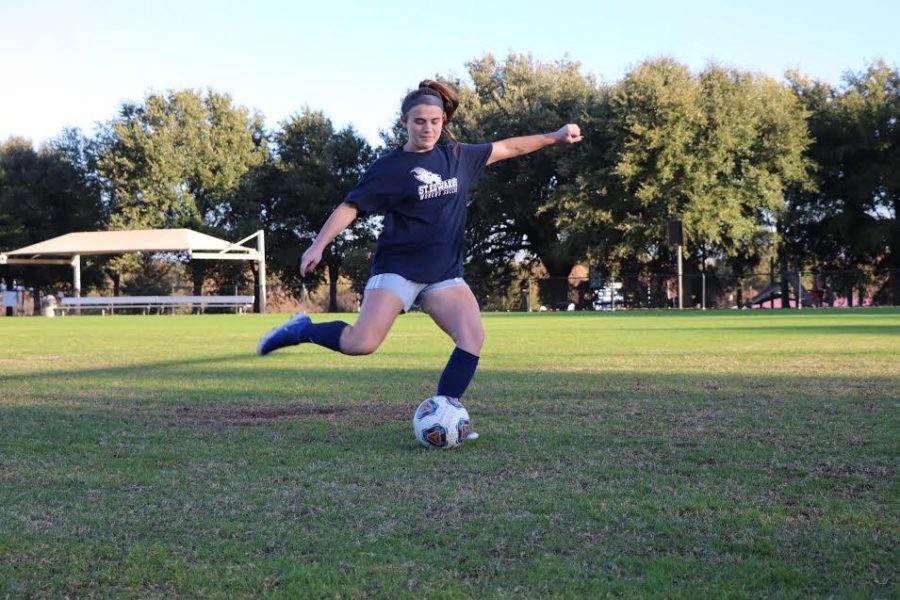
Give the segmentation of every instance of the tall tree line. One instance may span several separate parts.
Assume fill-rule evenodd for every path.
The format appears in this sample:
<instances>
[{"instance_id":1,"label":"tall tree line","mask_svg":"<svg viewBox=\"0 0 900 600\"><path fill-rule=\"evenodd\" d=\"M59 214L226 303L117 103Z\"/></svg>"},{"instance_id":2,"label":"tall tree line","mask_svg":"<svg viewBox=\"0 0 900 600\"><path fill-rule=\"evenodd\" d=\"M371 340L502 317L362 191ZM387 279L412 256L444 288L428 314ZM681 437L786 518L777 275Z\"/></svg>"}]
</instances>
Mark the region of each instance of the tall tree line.
<instances>
[{"instance_id":1,"label":"tall tree line","mask_svg":"<svg viewBox=\"0 0 900 600\"><path fill-rule=\"evenodd\" d=\"M852 273L844 282L847 291L870 275L872 270L885 270L890 276L879 294L881 300L900 302L900 149L900 72L883 61L877 61L861 72L847 74L840 89L807 78L796 72L787 74L791 87L809 114L808 125L814 142L809 149L808 156L814 166L811 174L816 185L791 193L784 225L787 254L793 257L798 266L813 270Z\"/></svg>"},{"instance_id":2,"label":"tall tree line","mask_svg":"<svg viewBox=\"0 0 900 600\"><path fill-rule=\"evenodd\" d=\"M667 57L636 64L619 82L598 82L571 59L548 63L514 53L503 59L488 55L469 62L466 80L442 78L460 91L461 105L455 127L461 141L479 142L555 129L564 122L579 122L586 140L571 152L546 151L492 166L471 196L466 273L481 295L501 295L523 270L537 264L561 283L576 263L587 262L611 276L671 271L672 255L665 236L666 222L677 217L685 223L687 271L701 271L715 265L739 275L754 269L764 257L777 255L788 268L867 273L875 269L895 270L881 295L900 301L900 167L898 120L900 116L900 72L881 60L847 76L837 87L791 72L782 82L762 74L711 64L698 73ZM351 127L338 130L324 112L306 107L269 131L260 117L217 91L180 90L148 95L141 103L128 103L92 137L70 130L38 151L19 138L0 144L0 249L11 249L74 230L186 227L235 240L263 228L273 275L294 295L329 281L332 310L336 308L336 281L342 273L362 281L378 226L377 219L360 220L330 247L322 269L305 281L298 280L296 262L301 252L376 155L403 141L401 124L382 134L383 145L374 149ZM96 285L106 277L115 285L142 267L133 257L88 260L85 271ZM186 264L198 293L203 282L239 279L239 265ZM40 287L59 284L68 278L62 269L14 269L9 265L0 269Z\"/></svg>"}]
</instances>

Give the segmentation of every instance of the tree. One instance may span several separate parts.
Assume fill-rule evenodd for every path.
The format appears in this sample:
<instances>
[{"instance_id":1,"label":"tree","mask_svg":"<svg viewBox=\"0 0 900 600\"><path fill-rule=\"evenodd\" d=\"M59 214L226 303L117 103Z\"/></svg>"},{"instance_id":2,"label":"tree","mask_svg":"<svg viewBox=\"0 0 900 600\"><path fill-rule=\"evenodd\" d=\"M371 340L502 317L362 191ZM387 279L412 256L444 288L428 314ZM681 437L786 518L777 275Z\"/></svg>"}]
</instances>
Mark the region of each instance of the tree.
<instances>
[{"instance_id":1,"label":"tree","mask_svg":"<svg viewBox=\"0 0 900 600\"><path fill-rule=\"evenodd\" d=\"M143 104L125 103L118 116L102 132L98 171L105 184L109 205L109 228L115 229L162 228L191 228L215 235L226 234L226 218L242 177L251 169L264 163L268 152L261 116L234 105L230 96L210 91L205 95L191 89L148 95ZM200 294L205 271L201 263L196 262L191 265L194 281L194 294Z\"/></svg>"},{"instance_id":2,"label":"tree","mask_svg":"<svg viewBox=\"0 0 900 600\"><path fill-rule=\"evenodd\" d=\"M588 167L585 160L590 150L582 144L563 150L553 148L492 165L472 193L467 232L469 243L466 270L474 280L494 284L496 294L507 288L517 274L509 266L516 256L541 261L552 279L564 285L573 265L585 255L585 238L580 233L560 227L560 208L573 191L578 175ZM510 54L502 63L489 54L467 64L473 87L459 82L450 82L461 91L458 128L461 139L468 142L493 141L515 136L554 131L565 123L574 122L589 130L591 125L583 120L600 96L593 77L582 75L580 65L568 59L549 64L538 61L529 56ZM555 291L544 286L541 291L549 296Z\"/></svg>"},{"instance_id":3,"label":"tree","mask_svg":"<svg viewBox=\"0 0 900 600\"><path fill-rule=\"evenodd\" d=\"M678 62L665 58L641 63L609 90L608 106L601 108L603 162L607 164L581 180L582 191L566 212L567 222L576 231L590 228L605 230L591 253L605 258L608 269L664 271L670 269L671 257L665 243L666 222L679 217L684 223L689 268L703 269L708 259L731 258L738 266L749 262L762 240L772 239L775 218L784 205L784 194L789 187L806 185L809 163L803 153L809 142L804 112L788 88L767 77L712 65L696 76Z\"/></svg>"},{"instance_id":4,"label":"tree","mask_svg":"<svg viewBox=\"0 0 900 600\"><path fill-rule=\"evenodd\" d=\"M328 216L356 184L375 155L368 144L351 126L336 132L330 119L321 112L307 108L287 121L275 135L277 154L270 183L274 197L271 207L270 233L274 249L273 268L281 274L281 280L294 290L319 284L325 279L322 269L310 274L305 281L300 281L297 266L301 253L309 245ZM323 263L327 268L330 289L329 311L337 311L337 283L347 254L368 250L374 235L372 224L364 215L336 238L323 255Z\"/></svg>"},{"instance_id":5,"label":"tree","mask_svg":"<svg viewBox=\"0 0 900 600\"><path fill-rule=\"evenodd\" d=\"M885 299L896 302L900 294L900 150L900 73L881 60L869 65L864 72L846 74L842 89L811 80L793 71L788 76L794 91L810 112L810 128L815 141L809 150L809 156L819 167L816 173L817 188L792 197L790 219L786 228L795 250L816 258L809 261L817 268L858 271L874 266L889 269L890 275L888 287L881 292Z\"/></svg>"},{"instance_id":6,"label":"tree","mask_svg":"<svg viewBox=\"0 0 900 600\"><path fill-rule=\"evenodd\" d=\"M101 206L99 190L90 176L90 155L89 142L76 130L69 130L36 152L29 141L19 138L12 138L0 145L0 248L10 250L40 242L67 233L96 229L101 220ZM71 270L67 267L25 267L17 265L7 265L0 268L7 279L16 278L38 288L66 286L71 284ZM88 264L81 275L87 283L98 282L101 276L99 270Z\"/></svg>"}]
</instances>

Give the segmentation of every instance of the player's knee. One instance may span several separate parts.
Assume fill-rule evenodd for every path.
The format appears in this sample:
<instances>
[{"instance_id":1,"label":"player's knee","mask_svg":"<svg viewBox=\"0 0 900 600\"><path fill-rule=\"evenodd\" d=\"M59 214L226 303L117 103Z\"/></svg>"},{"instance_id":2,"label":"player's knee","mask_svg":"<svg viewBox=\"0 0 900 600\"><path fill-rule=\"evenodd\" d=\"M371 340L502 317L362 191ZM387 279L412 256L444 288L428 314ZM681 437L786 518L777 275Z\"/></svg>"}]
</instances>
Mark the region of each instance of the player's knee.
<instances>
[{"instance_id":1,"label":"player's knee","mask_svg":"<svg viewBox=\"0 0 900 600\"><path fill-rule=\"evenodd\" d=\"M456 340L457 346L472 354L479 355L483 346L485 339L485 333L483 328L480 324L476 327L467 328Z\"/></svg>"},{"instance_id":2,"label":"player's knee","mask_svg":"<svg viewBox=\"0 0 900 600\"><path fill-rule=\"evenodd\" d=\"M351 336L346 340L342 340L342 352L351 355L366 355L374 353L381 344L382 339L375 336L367 335L369 336Z\"/></svg>"},{"instance_id":3,"label":"player's knee","mask_svg":"<svg viewBox=\"0 0 900 600\"><path fill-rule=\"evenodd\" d=\"M369 342L371 343L365 343L358 345L354 353L352 354L359 355L368 355L374 353L378 348L381 344Z\"/></svg>"},{"instance_id":4,"label":"player's knee","mask_svg":"<svg viewBox=\"0 0 900 600\"><path fill-rule=\"evenodd\" d=\"M480 351L484 344L485 340L485 332L483 328L479 326L476 331L473 332L473 343L476 344L479 350Z\"/></svg>"}]
</instances>

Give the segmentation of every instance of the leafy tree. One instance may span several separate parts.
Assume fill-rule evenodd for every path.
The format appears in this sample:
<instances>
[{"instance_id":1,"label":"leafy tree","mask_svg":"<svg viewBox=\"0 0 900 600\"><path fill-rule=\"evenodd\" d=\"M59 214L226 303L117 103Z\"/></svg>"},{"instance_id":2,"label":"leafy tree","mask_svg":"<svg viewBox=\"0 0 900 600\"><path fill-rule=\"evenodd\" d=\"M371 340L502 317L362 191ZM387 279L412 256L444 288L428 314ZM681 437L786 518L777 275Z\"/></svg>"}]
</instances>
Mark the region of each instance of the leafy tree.
<instances>
[{"instance_id":1,"label":"leafy tree","mask_svg":"<svg viewBox=\"0 0 900 600\"><path fill-rule=\"evenodd\" d=\"M306 108L301 113L286 121L275 135L277 158L266 182L274 196L269 209L272 218L268 221L274 251L273 268L280 273L282 281L298 294L306 286L315 286L324 281L324 272L320 269L309 275L306 281L300 282L297 266L299 258L330 214L356 184L375 155L368 144L351 126L336 132L330 119L321 112ZM346 256L368 250L374 234L370 219L360 218L330 244L323 257L330 287L329 311L337 311L337 284Z\"/></svg>"},{"instance_id":2,"label":"leafy tree","mask_svg":"<svg viewBox=\"0 0 900 600\"><path fill-rule=\"evenodd\" d=\"M815 141L809 150L809 157L818 164L816 189L792 197L790 218L785 227L794 251L808 257L806 262L815 268L859 272L873 265L890 269L889 287L881 295L896 302L900 294L900 151L900 71L879 60L859 73L846 73L842 89L811 80L796 72L788 74L792 88L810 112L810 128Z\"/></svg>"},{"instance_id":3,"label":"leafy tree","mask_svg":"<svg viewBox=\"0 0 900 600\"><path fill-rule=\"evenodd\" d=\"M579 181L583 189L565 213L566 223L576 230L594 229L604 232L591 252L604 258L609 270L663 272L670 269L672 259L666 244L666 223L673 218L683 219L688 268L703 268L708 259L729 258L739 267L753 261L762 242L773 237L775 218L784 205L784 194L789 187L806 185L809 163L802 154L809 143L804 112L788 88L766 77L712 65L697 76L675 61L665 58L641 63L609 90L608 105L598 107L601 125L600 168Z\"/></svg>"},{"instance_id":4,"label":"leafy tree","mask_svg":"<svg viewBox=\"0 0 900 600\"><path fill-rule=\"evenodd\" d=\"M0 145L0 248L10 250L44 241L51 238L76 231L88 231L96 229L101 220L101 206L99 190L90 174L90 155L89 142L76 130L64 131L60 137L35 152L29 141L19 138L12 138ZM67 267L6 265L0 268L0 273L9 280L13 278L24 281L37 288L68 286L71 281L71 269ZM102 278L99 270L86 264L81 277L88 284L96 283Z\"/></svg>"},{"instance_id":5,"label":"leafy tree","mask_svg":"<svg viewBox=\"0 0 900 600\"><path fill-rule=\"evenodd\" d=\"M585 255L585 237L578 232L560 227L560 207L573 191L576 179L588 166L585 161L588 151L584 144L563 150L554 148L492 165L473 192L467 227L468 246L467 271L474 281L497 288L481 292L501 295L517 276L516 270L508 268L515 257L524 257L542 262L549 275L564 285L573 265ZM502 62L489 54L466 65L474 86L450 81L460 92L459 137L466 142L488 142L515 136L554 131L565 123L576 122L589 131L592 125L584 119L600 96L594 78L582 74L579 63L567 60L547 64L523 55L511 54ZM544 286L541 291L550 295L559 292Z\"/></svg>"},{"instance_id":6,"label":"leafy tree","mask_svg":"<svg viewBox=\"0 0 900 600\"><path fill-rule=\"evenodd\" d=\"M127 103L122 106L118 117L109 123L102 135L98 172L105 182L109 206L109 228L116 229L158 228L191 228L215 235L226 233L226 216L241 179L251 169L263 163L267 156L267 141L263 133L262 117L234 104L230 96L210 91L204 95L192 89L148 95L142 104ZM194 294L200 293L206 267L198 261L191 265L194 281Z\"/></svg>"}]
</instances>

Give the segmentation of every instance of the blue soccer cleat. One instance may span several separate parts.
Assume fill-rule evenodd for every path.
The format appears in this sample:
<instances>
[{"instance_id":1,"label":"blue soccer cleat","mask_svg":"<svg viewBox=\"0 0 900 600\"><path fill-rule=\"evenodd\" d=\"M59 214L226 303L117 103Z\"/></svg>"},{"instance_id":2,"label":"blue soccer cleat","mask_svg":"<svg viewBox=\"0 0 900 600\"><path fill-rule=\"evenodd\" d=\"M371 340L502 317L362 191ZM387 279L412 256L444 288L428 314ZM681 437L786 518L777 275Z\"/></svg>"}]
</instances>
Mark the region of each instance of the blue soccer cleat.
<instances>
[{"instance_id":1,"label":"blue soccer cleat","mask_svg":"<svg viewBox=\"0 0 900 600\"><path fill-rule=\"evenodd\" d=\"M299 344L303 333L307 327L311 326L311 319L304 313L300 313L290 318L286 323L267 332L260 340L257 347L257 354L263 356L273 351L283 347Z\"/></svg>"}]
</instances>

